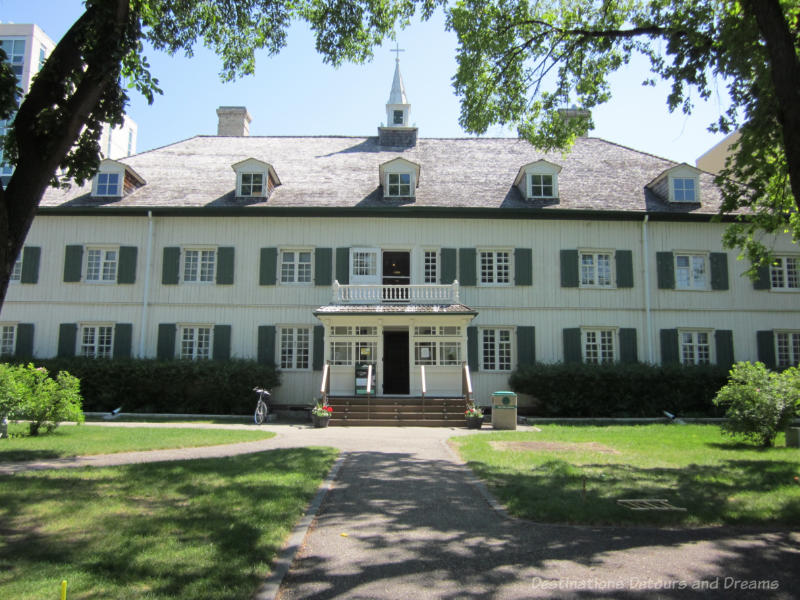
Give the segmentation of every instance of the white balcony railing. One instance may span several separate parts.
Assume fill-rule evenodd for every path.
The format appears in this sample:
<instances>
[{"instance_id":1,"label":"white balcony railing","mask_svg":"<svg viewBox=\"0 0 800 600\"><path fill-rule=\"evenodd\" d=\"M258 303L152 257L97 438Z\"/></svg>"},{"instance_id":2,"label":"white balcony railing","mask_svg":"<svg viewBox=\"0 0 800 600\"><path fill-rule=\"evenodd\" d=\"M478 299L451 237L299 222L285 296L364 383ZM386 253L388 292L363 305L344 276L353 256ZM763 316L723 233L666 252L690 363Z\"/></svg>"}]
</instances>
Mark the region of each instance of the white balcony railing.
<instances>
[{"instance_id":1,"label":"white balcony railing","mask_svg":"<svg viewBox=\"0 0 800 600\"><path fill-rule=\"evenodd\" d=\"M342 285L337 281L333 281L333 304L454 304L459 302L459 285L456 280L452 284L390 285L371 284L361 285Z\"/></svg>"}]
</instances>

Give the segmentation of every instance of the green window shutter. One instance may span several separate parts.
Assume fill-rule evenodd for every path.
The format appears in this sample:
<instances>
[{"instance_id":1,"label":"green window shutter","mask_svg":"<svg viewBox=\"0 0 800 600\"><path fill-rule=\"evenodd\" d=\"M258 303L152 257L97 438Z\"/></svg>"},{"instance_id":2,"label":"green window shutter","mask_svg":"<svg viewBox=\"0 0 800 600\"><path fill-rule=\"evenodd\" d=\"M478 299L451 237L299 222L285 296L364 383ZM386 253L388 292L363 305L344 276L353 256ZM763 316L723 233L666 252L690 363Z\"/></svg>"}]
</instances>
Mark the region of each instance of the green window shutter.
<instances>
[{"instance_id":1,"label":"green window shutter","mask_svg":"<svg viewBox=\"0 0 800 600\"><path fill-rule=\"evenodd\" d=\"M674 289L675 287L674 260L672 252L656 252L657 264L657 273L658 289Z\"/></svg>"},{"instance_id":2,"label":"green window shutter","mask_svg":"<svg viewBox=\"0 0 800 600\"><path fill-rule=\"evenodd\" d=\"M257 359L259 363L271 365L275 365L275 348L276 330L275 326L269 325L258 327L257 354Z\"/></svg>"},{"instance_id":3,"label":"green window shutter","mask_svg":"<svg viewBox=\"0 0 800 600\"><path fill-rule=\"evenodd\" d=\"M560 265L561 287L575 288L579 286L579 276L578 251L571 249L562 249L560 252Z\"/></svg>"},{"instance_id":4,"label":"green window shutter","mask_svg":"<svg viewBox=\"0 0 800 600\"><path fill-rule=\"evenodd\" d=\"M770 270L769 266L762 266L757 268L757 279L753 281L753 288L756 290L769 290L771 287Z\"/></svg>"},{"instance_id":5,"label":"green window shutter","mask_svg":"<svg viewBox=\"0 0 800 600\"><path fill-rule=\"evenodd\" d=\"M232 285L234 282L235 247L219 247L217 250L217 259L216 284L221 285Z\"/></svg>"},{"instance_id":6,"label":"green window shutter","mask_svg":"<svg viewBox=\"0 0 800 600\"><path fill-rule=\"evenodd\" d=\"M515 272L515 285L520 286L532 286L532 249L528 248L516 248L514 252Z\"/></svg>"},{"instance_id":7,"label":"green window shutter","mask_svg":"<svg viewBox=\"0 0 800 600\"><path fill-rule=\"evenodd\" d=\"M637 335L637 330L634 328L621 328L619 331L620 355L619 353L621 363L634 363L638 362Z\"/></svg>"},{"instance_id":8,"label":"green window shutter","mask_svg":"<svg viewBox=\"0 0 800 600\"><path fill-rule=\"evenodd\" d=\"M757 346L758 360L766 365L769 369L775 369L777 365L774 336L774 332L770 330L764 331L757 331Z\"/></svg>"},{"instance_id":9,"label":"green window shutter","mask_svg":"<svg viewBox=\"0 0 800 600\"><path fill-rule=\"evenodd\" d=\"M457 278L457 250L453 248L442 248L440 252L441 260L441 284L452 284Z\"/></svg>"},{"instance_id":10,"label":"green window shutter","mask_svg":"<svg viewBox=\"0 0 800 600\"><path fill-rule=\"evenodd\" d=\"M113 352L112 356L116 359L131 358L132 354L132 324L122 323L117 323L114 328Z\"/></svg>"},{"instance_id":11,"label":"green window shutter","mask_svg":"<svg viewBox=\"0 0 800 600\"><path fill-rule=\"evenodd\" d=\"M565 328L562 333L563 339L564 363L581 363L583 359L582 355L581 340L581 332L580 328Z\"/></svg>"},{"instance_id":12,"label":"green window shutter","mask_svg":"<svg viewBox=\"0 0 800 600\"><path fill-rule=\"evenodd\" d=\"M179 283L180 273L180 254L181 252L179 247L164 247L163 252L162 279L162 284L167 285L176 285Z\"/></svg>"},{"instance_id":13,"label":"green window shutter","mask_svg":"<svg viewBox=\"0 0 800 600\"><path fill-rule=\"evenodd\" d=\"M630 288L634 287L634 279L632 255L632 251L628 250L617 250L615 253L616 269L616 284L618 288Z\"/></svg>"},{"instance_id":14,"label":"green window shutter","mask_svg":"<svg viewBox=\"0 0 800 600\"><path fill-rule=\"evenodd\" d=\"M77 333L77 324L73 323L61 323L59 329L57 357L71 357L75 356Z\"/></svg>"},{"instance_id":15,"label":"green window shutter","mask_svg":"<svg viewBox=\"0 0 800 600\"><path fill-rule=\"evenodd\" d=\"M728 258L727 253L710 253L711 284L712 290L729 290L728 264Z\"/></svg>"},{"instance_id":16,"label":"green window shutter","mask_svg":"<svg viewBox=\"0 0 800 600\"><path fill-rule=\"evenodd\" d=\"M163 324L163 323L158 326L157 354L157 358L161 360L171 360L175 358L176 324Z\"/></svg>"},{"instance_id":17,"label":"green window shutter","mask_svg":"<svg viewBox=\"0 0 800 600\"><path fill-rule=\"evenodd\" d=\"M83 246L77 245L67 245L65 251L64 273L63 280L65 282L81 282L82 267Z\"/></svg>"},{"instance_id":18,"label":"green window shutter","mask_svg":"<svg viewBox=\"0 0 800 600\"><path fill-rule=\"evenodd\" d=\"M534 364L536 359L535 344L535 326L518 326L516 330L517 340L517 361L518 367Z\"/></svg>"},{"instance_id":19,"label":"green window shutter","mask_svg":"<svg viewBox=\"0 0 800 600\"><path fill-rule=\"evenodd\" d=\"M231 325L215 325L213 331L213 339L212 358L215 360L229 360L231 353Z\"/></svg>"},{"instance_id":20,"label":"green window shutter","mask_svg":"<svg viewBox=\"0 0 800 600\"><path fill-rule=\"evenodd\" d=\"M733 331L729 330L716 330L715 333L716 355L716 364L722 367L729 368L733 365L734 361Z\"/></svg>"},{"instance_id":21,"label":"green window shutter","mask_svg":"<svg viewBox=\"0 0 800 600\"><path fill-rule=\"evenodd\" d=\"M15 357L19 359L29 359L33 358L33 350L34 324L28 323L19 323L17 326L15 348Z\"/></svg>"},{"instance_id":22,"label":"green window shutter","mask_svg":"<svg viewBox=\"0 0 800 600\"><path fill-rule=\"evenodd\" d=\"M38 279L41 253L41 247L24 247L22 253L23 258L21 276L20 282L24 284L34 284L38 283Z\"/></svg>"},{"instance_id":23,"label":"green window shutter","mask_svg":"<svg viewBox=\"0 0 800 600\"><path fill-rule=\"evenodd\" d=\"M134 284L136 280L136 275L138 248L134 246L122 246L119 250L119 261L117 277L117 283L122 284Z\"/></svg>"},{"instance_id":24,"label":"green window shutter","mask_svg":"<svg viewBox=\"0 0 800 600\"><path fill-rule=\"evenodd\" d=\"M277 280L277 262L278 248L261 248L260 253L259 276L259 285L266 286L275 285Z\"/></svg>"},{"instance_id":25,"label":"green window shutter","mask_svg":"<svg viewBox=\"0 0 800 600\"><path fill-rule=\"evenodd\" d=\"M350 255L350 247L341 247L336 249L336 263L335 267L336 279L340 285L349 285Z\"/></svg>"},{"instance_id":26,"label":"green window shutter","mask_svg":"<svg viewBox=\"0 0 800 600\"><path fill-rule=\"evenodd\" d=\"M479 367L479 355L478 332L478 328L474 326L467 327L467 360L470 371L474 373L478 371Z\"/></svg>"},{"instance_id":27,"label":"green window shutter","mask_svg":"<svg viewBox=\"0 0 800 600\"><path fill-rule=\"evenodd\" d=\"M660 329L660 336L661 358L661 365L672 364L680 364L678 329Z\"/></svg>"},{"instance_id":28,"label":"green window shutter","mask_svg":"<svg viewBox=\"0 0 800 600\"><path fill-rule=\"evenodd\" d=\"M321 324L313 327L313 343L312 366L312 371L320 371L323 369L324 361L324 328Z\"/></svg>"},{"instance_id":29,"label":"green window shutter","mask_svg":"<svg viewBox=\"0 0 800 600\"><path fill-rule=\"evenodd\" d=\"M314 279L316 286L331 286L333 282L332 277L332 248L316 248L314 252L314 266L315 270Z\"/></svg>"},{"instance_id":30,"label":"green window shutter","mask_svg":"<svg viewBox=\"0 0 800 600\"><path fill-rule=\"evenodd\" d=\"M477 277L476 274L476 248L460 248L458 253L459 257L459 284L463 286L475 286Z\"/></svg>"}]
</instances>

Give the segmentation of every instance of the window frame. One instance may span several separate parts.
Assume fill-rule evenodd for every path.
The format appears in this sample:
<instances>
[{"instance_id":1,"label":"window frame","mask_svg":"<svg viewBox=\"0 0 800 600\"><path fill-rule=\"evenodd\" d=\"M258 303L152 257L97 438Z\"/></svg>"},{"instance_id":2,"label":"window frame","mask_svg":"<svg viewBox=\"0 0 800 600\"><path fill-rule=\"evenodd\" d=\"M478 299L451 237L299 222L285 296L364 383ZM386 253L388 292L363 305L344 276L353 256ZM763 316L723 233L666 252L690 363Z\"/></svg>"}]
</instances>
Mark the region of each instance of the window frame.
<instances>
[{"instance_id":1,"label":"window frame","mask_svg":"<svg viewBox=\"0 0 800 600\"><path fill-rule=\"evenodd\" d=\"M514 285L514 254L513 249L505 248L479 248L476 250L477 256L477 285L483 287L510 287ZM500 253L506 255L505 270L506 281L498 281L498 275L499 271L497 258ZM492 255L491 272L491 281L484 281L484 255Z\"/></svg>"},{"instance_id":2,"label":"window frame","mask_svg":"<svg viewBox=\"0 0 800 600\"><path fill-rule=\"evenodd\" d=\"M502 373L510 373L513 369L515 362L515 327L496 326L494 327L479 327L479 370L483 372ZM493 355L493 366L487 366L486 357L487 344L486 335L490 332L494 335L494 339L490 342L494 347L491 351ZM504 340L499 339L501 334L507 334L508 339ZM499 368L498 365L505 365L507 362L507 368ZM507 357L501 353L507 351ZM508 346L504 349L502 346Z\"/></svg>"},{"instance_id":3,"label":"window frame","mask_svg":"<svg viewBox=\"0 0 800 600\"><path fill-rule=\"evenodd\" d=\"M216 283L216 278L219 260L217 247L203 246L181 247L180 268L180 281L182 284L203 285L212 285ZM209 279L201 279L202 269L202 263L201 258L203 252L213 252L213 266ZM191 279L186 279L187 263L189 253L198 253L198 258L196 268L196 277Z\"/></svg>"},{"instance_id":4,"label":"window frame","mask_svg":"<svg viewBox=\"0 0 800 600\"><path fill-rule=\"evenodd\" d=\"M795 293L800 292L800 255L782 254L774 256L774 261L769 267L769 276L770 290L781 292ZM791 272L787 263L788 259L792 261L794 265L793 271L794 279L797 285L793 286L789 286ZM775 276L779 268L781 275L781 286L775 286ZM777 268L776 264L780 260L781 266Z\"/></svg>"},{"instance_id":5,"label":"window frame","mask_svg":"<svg viewBox=\"0 0 800 600\"><path fill-rule=\"evenodd\" d=\"M415 174L407 171L387 171L385 174L386 179L385 184L385 197L394 198L399 198L414 197L415 181ZM402 193L402 188L408 187L408 193ZM403 177L408 177L408 182L407 183L400 180ZM393 176L399 179L396 183L392 183ZM396 193L392 193L393 186L397 188Z\"/></svg>"},{"instance_id":6,"label":"window frame","mask_svg":"<svg viewBox=\"0 0 800 600\"><path fill-rule=\"evenodd\" d=\"M705 252L689 251L673 251L674 285L674 289L680 291L709 291L711 275L709 254ZM701 258L703 262L703 286L694 285L694 270L693 263L695 258ZM689 280L689 287L681 286L679 275L680 269L688 268ZM690 260L688 267L683 267L679 267L678 262L680 257L686 257Z\"/></svg>"},{"instance_id":7,"label":"window frame","mask_svg":"<svg viewBox=\"0 0 800 600\"><path fill-rule=\"evenodd\" d=\"M96 285L104 285L115 284L118 279L120 256L120 246L92 245L88 245L84 247L84 264L82 265L84 276L83 278L84 282ZM101 254L97 272L99 277L95 278L90 278L90 259L93 252L100 252ZM113 261L113 278L109 279L104 278L106 267L111 261L107 260L106 252L115 252L115 258Z\"/></svg>"},{"instance_id":8,"label":"window frame","mask_svg":"<svg viewBox=\"0 0 800 600\"><path fill-rule=\"evenodd\" d=\"M800 365L800 330L776 330L774 333L775 355L776 366L781 369ZM780 336L788 336L786 346L789 356L789 361L781 361L781 354L782 356Z\"/></svg>"},{"instance_id":9,"label":"window frame","mask_svg":"<svg viewBox=\"0 0 800 600\"><path fill-rule=\"evenodd\" d=\"M619 362L620 351L619 344L619 327L593 326L591 327L581 327L581 356L583 364L613 364ZM597 360L590 360L589 351L589 336L600 336L591 343L597 344ZM611 342L612 346L610 359L603 350L603 340L602 338L604 334L610 334Z\"/></svg>"},{"instance_id":10,"label":"window frame","mask_svg":"<svg viewBox=\"0 0 800 600\"><path fill-rule=\"evenodd\" d=\"M699 178L696 176L678 175L670 176L669 182L670 188L670 201L674 203L695 204L699 202ZM691 182L691 199L686 199L685 194L690 190L682 184L686 182ZM678 182L682 182L680 190L678 187Z\"/></svg>"},{"instance_id":11,"label":"window frame","mask_svg":"<svg viewBox=\"0 0 800 600\"><path fill-rule=\"evenodd\" d=\"M258 197L264 197L266 194L268 175L265 171L257 170L244 170L240 171L237 171L237 196L245 198ZM253 189L256 185L252 180L254 176L259 176L261 179L259 193L254 193ZM244 179L246 175L251 178L250 183L245 184ZM245 185L249 186L250 193L244 194Z\"/></svg>"},{"instance_id":12,"label":"window frame","mask_svg":"<svg viewBox=\"0 0 800 600\"><path fill-rule=\"evenodd\" d=\"M680 364L686 366L699 366L712 365L716 364L714 337L714 330L705 328L678 328L678 351ZM683 337L687 335L691 336L691 340L688 345L692 348L692 358L688 362L684 353L685 343ZM700 350L702 346L706 347L707 357L707 361L703 361ZM706 342L701 345L699 338L700 334L706 336Z\"/></svg>"},{"instance_id":13,"label":"window frame","mask_svg":"<svg viewBox=\"0 0 800 600\"><path fill-rule=\"evenodd\" d=\"M109 359L113 358L114 341L115 327L113 323L101 322L87 322L78 324L78 330L76 338L76 356L95 360L100 359ZM86 333L92 330L92 341L87 344L86 337ZM108 340L103 344L104 352L97 352L101 344L101 340ZM85 348L91 348L91 352L87 353ZM108 332L101 332L101 329L108 330Z\"/></svg>"},{"instance_id":14,"label":"window frame","mask_svg":"<svg viewBox=\"0 0 800 600\"><path fill-rule=\"evenodd\" d=\"M307 325L279 325L277 334L278 350L277 354L279 369L286 371L311 371L313 351L312 327ZM301 339L303 333L305 338Z\"/></svg>"},{"instance_id":15,"label":"window frame","mask_svg":"<svg viewBox=\"0 0 800 600\"><path fill-rule=\"evenodd\" d=\"M0 326L0 358L11 357L15 356L16 352L17 334L17 324L2 323ZM9 344L10 343L10 352L6 349ZM8 338L7 333L10 333L10 342Z\"/></svg>"},{"instance_id":16,"label":"window frame","mask_svg":"<svg viewBox=\"0 0 800 600\"><path fill-rule=\"evenodd\" d=\"M293 248L287 247L279 249L278 265L279 269L278 277L278 281L281 285L298 286L309 286L313 284L314 276L314 252L312 248ZM284 281L284 256L290 253L295 255L294 260L290 263L292 266L292 278ZM300 265L307 265L308 276L308 280L299 281L300 269ZM300 262L299 258L301 253L307 253L310 255L307 263Z\"/></svg>"},{"instance_id":17,"label":"window frame","mask_svg":"<svg viewBox=\"0 0 800 600\"><path fill-rule=\"evenodd\" d=\"M439 248L424 248L422 251L422 283L425 284L432 285L439 284L441 277L440 269L441 261ZM433 278L430 275L431 268L429 268L432 263ZM428 261L430 255L433 259L431 263Z\"/></svg>"},{"instance_id":18,"label":"window frame","mask_svg":"<svg viewBox=\"0 0 800 600\"><path fill-rule=\"evenodd\" d=\"M369 325L334 325L329 328L328 343L329 358L331 366L340 366L351 367L358 363L366 361L360 359L361 353L361 348L370 348L371 360L365 362L376 362L377 360L380 336L378 327ZM337 350L343 351L346 357L337 359Z\"/></svg>"},{"instance_id":19,"label":"window frame","mask_svg":"<svg viewBox=\"0 0 800 600\"><path fill-rule=\"evenodd\" d=\"M22 274L24 254L24 252L22 249L15 261L11 274L10 273L9 283L20 283Z\"/></svg>"},{"instance_id":20,"label":"window frame","mask_svg":"<svg viewBox=\"0 0 800 600\"><path fill-rule=\"evenodd\" d=\"M176 357L180 360L213 360L214 325L207 323L181 323L177 325L178 342L176 345ZM199 339L200 330L208 330L208 339L206 343L207 351L207 356L199 356ZM185 332L193 331L192 350L190 354L184 353Z\"/></svg>"},{"instance_id":21,"label":"window frame","mask_svg":"<svg viewBox=\"0 0 800 600\"><path fill-rule=\"evenodd\" d=\"M616 288L616 273L614 255L614 251L607 249L578 249L578 256L579 278L579 287L587 289L612 289ZM599 263L598 258L601 256L608 256L608 283L599 283ZM590 283L584 283L584 266L583 258L589 256L593 257L591 268L592 269L593 281Z\"/></svg>"},{"instance_id":22,"label":"window frame","mask_svg":"<svg viewBox=\"0 0 800 600\"><path fill-rule=\"evenodd\" d=\"M98 197L118 197L122 196L122 183L125 176L118 171L107 170L98 172L95 178L96 180L93 196ZM113 177L117 179L112 189L111 184L107 179ZM100 181L104 178L106 178L105 182ZM101 191L103 188L105 192Z\"/></svg>"}]
</instances>

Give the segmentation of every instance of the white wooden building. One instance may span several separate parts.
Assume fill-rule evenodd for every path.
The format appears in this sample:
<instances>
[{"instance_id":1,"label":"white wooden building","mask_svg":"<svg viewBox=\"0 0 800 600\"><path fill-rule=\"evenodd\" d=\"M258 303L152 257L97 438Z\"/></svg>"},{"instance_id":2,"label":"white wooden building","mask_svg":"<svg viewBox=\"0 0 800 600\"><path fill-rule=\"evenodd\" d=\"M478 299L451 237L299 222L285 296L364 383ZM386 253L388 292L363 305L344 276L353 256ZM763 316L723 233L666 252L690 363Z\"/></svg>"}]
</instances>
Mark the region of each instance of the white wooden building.
<instances>
[{"instance_id":1,"label":"white wooden building","mask_svg":"<svg viewBox=\"0 0 800 600\"><path fill-rule=\"evenodd\" d=\"M735 360L762 360L773 366L797 364L800 352L800 252L788 237L774 239L779 261L755 284L742 275L747 266L721 246L725 223L711 222L721 202L711 174L596 138L581 138L569 154L544 153L517 139L426 139L409 125L409 106L398 68L387 107L387 124L375 137L249 137L249 115L244 107L221 107L219 136L199 136L117 161L105 160L91 185L47 192L29 235L0 316L0 353L27 356L85 355L90 357L251 358L278 364L283 382L274 399L281 404L309 404L318 393L324 365L329 365L332 394L354 394L356 364L373 363L377 394L402 396L459 395L466 363L479 402L487 402L492 391L507 388L510 371L532 361L625 361L729 364Z\"/></svg>"}]
</instances>

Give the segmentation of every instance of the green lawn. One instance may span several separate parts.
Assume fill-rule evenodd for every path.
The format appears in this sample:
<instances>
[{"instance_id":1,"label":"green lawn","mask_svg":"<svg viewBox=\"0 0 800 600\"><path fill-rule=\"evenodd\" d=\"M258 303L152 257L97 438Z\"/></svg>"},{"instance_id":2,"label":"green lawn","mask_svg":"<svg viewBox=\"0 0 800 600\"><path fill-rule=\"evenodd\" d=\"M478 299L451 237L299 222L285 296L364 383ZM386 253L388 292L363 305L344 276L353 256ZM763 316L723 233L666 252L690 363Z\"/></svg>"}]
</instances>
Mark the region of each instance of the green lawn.
<instances>
[{"instance_id":1,"label":"green lawn","mask_svg":"<svg viewBox=\"0 0 800 600\"><path fill-rule=\"evenodd\" d=\"M774 448L762 450L750 445L738 444L721 435L718 426L702 425L580 426L541 425L542 432L506 432L463 437L451 440L462 456L514 515L542 522L601 524L629 524L640 523L687 526L729 524L786 524L796 526L800 521L800 449L786 448L781 434ZM663 498L687 511L633 511L618 504L617 499Z\"/></svg>"},{"instance_id":2,"label":"green lawn","mask_svg":"<svg viewBox=\"0 0 800 600\"><path fill-rule=\"evenodd\" d=\"M171 428L127 428L63 425L50 434L41 434L37 436L27 436L27 424L10 423L9 427L10 439L0 440L0 462L7 462L133 451L206 446L252 441L274 437L274 433L256 429L245 430Z\"/></svg>"},{"instance_id":3,"label":"green lawn","mask_svg":"<svg viewBox=\"0 0 800 600\"><path fill-rule=\"evenodd\" d=\"M271 451L229 458L133 465L115 468L50 470L0 477L0 597L19 600L57 598L62 578L68 581L68 600L146 598L150 600L249 599L269 572L268 566L334 462L336 450L324 448L305 448Z\"/></svg>"}]
</instances>

